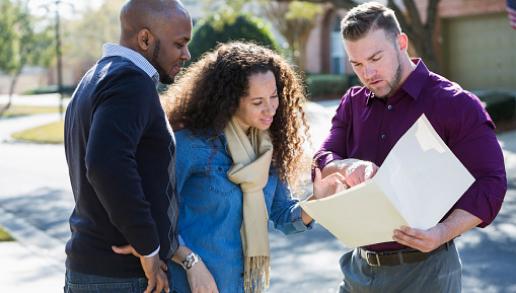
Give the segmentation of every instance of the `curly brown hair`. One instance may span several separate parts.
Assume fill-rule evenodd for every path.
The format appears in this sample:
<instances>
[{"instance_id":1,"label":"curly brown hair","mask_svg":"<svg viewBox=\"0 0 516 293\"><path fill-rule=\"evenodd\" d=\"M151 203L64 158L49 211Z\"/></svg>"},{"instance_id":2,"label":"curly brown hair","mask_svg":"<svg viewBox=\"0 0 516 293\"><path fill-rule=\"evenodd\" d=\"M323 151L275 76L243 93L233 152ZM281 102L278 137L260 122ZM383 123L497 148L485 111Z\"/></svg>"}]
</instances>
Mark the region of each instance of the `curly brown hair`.
<instances>
[{"instance_id":1,"label":"curly brown hair","mask_svg":"<svg viewBox=\"0 0 516 293\"><path fill-rule=\"evenodd\" d=\"M271 71L275 76L279 101L279 105L269 130L274 148L272 165L277 168L281 179L294 185L297 183L299 166L303 152L302 145L307 140L308 128L303 107L306 100L304 88L299 77L289 64L280 56L271 50L252 43L233 42L219 45L212 51L204 54L200 60L190 66L180 74L177 80L165 95L164 105L168 118L174 130L186 128L196 134L205 135L212 133L221 133L238 108L240 99L248 94L250 76L257 73L264 73Z\"/></svg>"}]
</instances>

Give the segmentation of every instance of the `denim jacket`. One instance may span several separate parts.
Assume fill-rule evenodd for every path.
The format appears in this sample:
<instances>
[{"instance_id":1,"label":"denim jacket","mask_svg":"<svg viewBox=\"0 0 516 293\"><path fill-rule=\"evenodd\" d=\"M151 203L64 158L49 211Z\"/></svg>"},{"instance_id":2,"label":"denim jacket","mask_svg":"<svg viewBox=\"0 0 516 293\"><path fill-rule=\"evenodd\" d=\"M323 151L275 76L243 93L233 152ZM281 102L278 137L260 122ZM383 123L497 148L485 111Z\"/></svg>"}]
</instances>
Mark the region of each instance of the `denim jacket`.
<instances>
[{"instance_id":1,"label":"denim jacket","mask_svg":"<svg viewBox=\"0 0 516 293\"><path fill-rule=\"evenodd\" d=\"M179 205L179 213L178 230L186 246L199 255L215 279L219 292L243 292L243 253L240 232L242 221L242 192L239 186L233 183L228 179L227 174L233 163L228 151L226 139L223 134L211 136L195 136L188 130L182 130L176 133L177 152L176 159L176 182ZM263 190L270 220L274 223L275 228L286 234L301 232L311 228L311 225L305 226L301 218L301 209L297 200L292 198L290 188L279 179L277 171L271 167L269 174L269 179ZM180 293L190 292L185 272L178 264L169 263L169 272L171 280L171 288Z\"/></svg>"}]
</instances>

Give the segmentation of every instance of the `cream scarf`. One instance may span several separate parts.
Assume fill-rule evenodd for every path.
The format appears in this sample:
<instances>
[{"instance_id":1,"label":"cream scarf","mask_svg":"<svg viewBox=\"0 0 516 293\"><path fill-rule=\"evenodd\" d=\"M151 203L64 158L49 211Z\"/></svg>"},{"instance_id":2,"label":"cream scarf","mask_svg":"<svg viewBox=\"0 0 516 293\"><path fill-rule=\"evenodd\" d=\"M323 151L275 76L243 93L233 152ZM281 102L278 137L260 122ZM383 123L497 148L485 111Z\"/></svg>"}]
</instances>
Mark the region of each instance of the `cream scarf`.
<instances>
[{"instance_id":1,"label":"cream scarf","mask_svg":"<svg viewBox=\"0 0 516 293\"><path fill-rule=\"evenodd\" d=\"M251 128L248 137L234 117L228 124L224 130L228 145L229 151L234 163L228 173L229 178L234 184L239 184L243 194L243 218L241 230L242 245L245 259L244 270L244 286L245 292L261 292L269 286L269 251L268 228L268 215L263 190L267 182L272 158L273 146L268 132Z\"/></svg>"}]
</instances>

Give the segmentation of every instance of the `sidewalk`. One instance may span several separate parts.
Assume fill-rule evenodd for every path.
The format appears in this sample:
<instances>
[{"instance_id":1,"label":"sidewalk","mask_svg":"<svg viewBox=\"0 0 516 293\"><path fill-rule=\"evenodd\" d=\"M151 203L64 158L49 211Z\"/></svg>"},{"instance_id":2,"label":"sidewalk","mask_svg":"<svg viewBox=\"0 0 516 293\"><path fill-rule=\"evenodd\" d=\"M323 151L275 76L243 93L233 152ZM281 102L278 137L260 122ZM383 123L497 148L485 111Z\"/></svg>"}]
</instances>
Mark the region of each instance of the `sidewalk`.
<instances>
[{"instance_id":1,"label":"sidewalk","mask_svg":"<svg viewBox=\"0 0 516 293\"><path fill-rule=\"evenodd\" d=\"M36 106L58 106L60 102L60 96L57 94L42 94L40 95L13 95L12 102L13 105ZM0 95L0 105L5 105L8 101L8 95ZM66 106L70 98L64 98L64 106Z\"/></svg>"},{"instance_id":2,"label":"sidewalk","mask_svg":"<svg viewBox=\"0 0 516 293\"><path fill-rule=\"evenodd\" d=\"M73 199L62 145L38 145L12 142L8 137L10 132L25 127L31 127L59 116L38 115L33 117L23 117L0 121L0 224L11 232L18 242L0 243L0 254L2 266L0 270L0 292L61 292L64 280L64 245L69 236L68 217L73 207ZM338 259L347 249L325 230L317 225L313 231L285 237L278 232L271 232L272 275L270 292L335 292L342 277L338 265ZM516 190L509 190L502 211L494 223L486 229L474 229L457 240L464 266L464 292L516 292L516 214ZM310 103L306 110L311 126L311 133L314 147L318 147L329 127L337 103L333 101L321 105ZM498 135L503 147L511 189L516 187L516 131Z\"/></svg>"},{"instance_id":3,"label":"sidewalk","mask_svg":"<svg viewBox=\"0 0 516 293\"><path fill-rule=\"evenodd\" d=\"M38 292L61 292L64 285L64 265L51 258L39 255L18 242L6 242L0 244L0 256L2 268L0 271L0 292L17 292L21 293Z\"/></svg>"},{"instance_id":4,"label":"sidewalk","mask_svg":"<svg viewBox=\"0 0 516 293\"><path fill-rule=\"evenodd\" d=\"M28 117L24 116L5 119L6 118L0 118L0 142L10 140L11 134L19 131L57 121L60 119L60 115L57 113L50 114L43 114L35 115Z\"/></svg>"}]
</instances>

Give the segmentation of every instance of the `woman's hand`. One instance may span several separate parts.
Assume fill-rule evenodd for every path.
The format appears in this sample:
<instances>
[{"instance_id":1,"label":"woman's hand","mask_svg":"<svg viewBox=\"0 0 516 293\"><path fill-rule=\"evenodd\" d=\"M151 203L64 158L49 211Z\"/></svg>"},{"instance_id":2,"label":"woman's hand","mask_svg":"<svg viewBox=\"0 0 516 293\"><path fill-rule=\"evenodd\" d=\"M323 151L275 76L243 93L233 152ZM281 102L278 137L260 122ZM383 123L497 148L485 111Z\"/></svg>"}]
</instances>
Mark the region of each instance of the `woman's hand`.
<instances>
[{"instance_id":1,"label":"woman's hand","mask_svg":"<svg viewBox=\"0 0 516 293\"><path fill-rule=\"evenodd\" d=\"M327 176L323 179L322 177L320 169L316 168L315 171L315 176L313 184L313 195L314 199L320 199L329 196L345 189L348 187L345 182L345 177L341 173L337 172Z\"/></svg>"},{"instance_id":2,"label":"woman's hand","mask_svg":"<svg viewBox=\"0 0 516 293\"><path fill-rule=\"evenodd\" d=\"M316 168L315 171L315 175L313 185L313 195L308 198L307 200L321 199L334 194L347 188L347 185L343 182L345 182L344 177L341 173L337 172L327 176L323 180L320 169ZM302 221L306 226L313 221L310 215L303 210L301 212Z\"/></svg>"}]
</instances>

